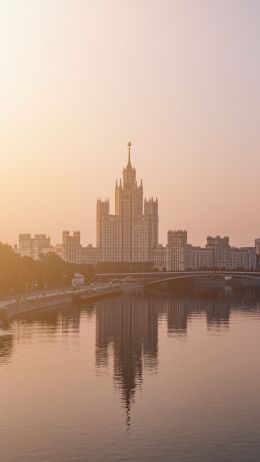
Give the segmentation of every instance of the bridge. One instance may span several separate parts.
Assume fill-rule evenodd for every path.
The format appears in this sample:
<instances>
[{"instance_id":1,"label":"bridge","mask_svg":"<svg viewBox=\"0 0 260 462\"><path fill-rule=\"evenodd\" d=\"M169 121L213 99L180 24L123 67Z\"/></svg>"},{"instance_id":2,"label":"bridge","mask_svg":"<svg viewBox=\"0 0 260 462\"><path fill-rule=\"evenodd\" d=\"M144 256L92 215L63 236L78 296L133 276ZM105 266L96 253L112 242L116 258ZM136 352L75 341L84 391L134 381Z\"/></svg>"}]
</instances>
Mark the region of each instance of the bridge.
<instances>
[{"instance_id":1,"label":"bridge","mask_svg":"<svg viewBox=\"0 0 260 462\"><path fill-rule=\"evenodd\" d=\"M96 274L96 279L108 281L122 280L131 282L138 281L142 281L145 286L154 286L163 283L180 280L179 281L190 279L197 280L205 279L212 280L221 280L228 282L234 279L235 280L245 281L260 284L260 271L249 271L215 270L206 270L204 271L186 271L164 272L142 272L136 273L132 272L124 273L100 273Z\"/></svg>"}]
</instances>

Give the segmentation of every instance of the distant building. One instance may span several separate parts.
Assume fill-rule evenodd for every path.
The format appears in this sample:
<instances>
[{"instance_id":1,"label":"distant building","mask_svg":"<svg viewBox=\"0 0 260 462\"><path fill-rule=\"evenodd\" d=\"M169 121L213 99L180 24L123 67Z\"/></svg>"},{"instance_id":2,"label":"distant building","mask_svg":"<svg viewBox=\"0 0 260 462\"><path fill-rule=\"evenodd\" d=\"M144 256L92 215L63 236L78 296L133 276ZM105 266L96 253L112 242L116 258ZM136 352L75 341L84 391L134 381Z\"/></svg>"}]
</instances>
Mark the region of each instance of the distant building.
<instances>
[{"instance_id":1,"label":"distant building","mask_svg":"<svg viewBox=\"0 0 260 462\"><path fill-rule=\"evenodd\" d=\"M166 271L167 269L167 247L166 247L161 244L159 244L154 250L153 258L154 268L160 271Z\"/></svg>"},{"instance_id":2,"label":"distant building","mask_svg":"<svg viewBox=\"0 0 260 462\"><path fill-rule=\"evenodd\" d=\"M20 234L19 237L19 245L18 250L22 252L22 251L26 252L30 252L32 247L31 245L32 241L31 234L25 233L27 234Z\"/></svg>"},{"instance_id":3,"label":"distant building","mask_svg":"<svg viewBox=\"0 0 260 462\"><path fill-rule=\"evenodd\" d=\"M255 270L257 266L256 256L256 252L255 247L247 247L237 248L231 247L230 250L229 263L229 267L230 269L245 270Z\"/></svg>"},{"instance_id":4,"label":"distant building","mask_svg":"<svg viewBox=\"0 0 260 462\"><path fill-rule=\"evenodd\" d=\"M90 245L83 247L80 240L80 231L74 231L72 235L68 230L62 232L62 243L52 247L49 238L44 234L38 234L33 237L29 234L19 234L19 246L14 250L23 256L29 256L36 260L43 254L53 251L68 263L98 265L98 263L144 263L156 270L163 271L178 271L212 269L253 270L260 267L260 238L255 240L255 247L246 247L240 248L230 247L229 236L208 236L205 247L193 246L187 242L187 230L168 230L167 245L158 244L158 199L143 199L143 185L142 180L137 184L136 171L131 162L131 143L128 142L128 162L123 171L122 179L116 181L115 190L115 207L114 214L110 214L110 203L108 199L104 200L98 199L96 206L96 247Z\"/></svg>"},{"instance_id":5,"label":"distant building","mask_svg":"<svg viewBox=\"0 0 260 462\"><path fill-rule=\"evenodd\" d=\"M209 268L213 268L214 266L214 253L211 248L194 246L188 244L186 250L186 269L189 270L196 270Z\"/></svg>"},{"instance_id":6,"label":"distant building","mask_svg":"<svg viewBox=\"0 0 260 462\"><path fill-rule=\"evenodd\" d=\"M179 230L175 231L168 231L167 252L167 271L184 271L186 268L186 262L187 240L187 231Z\"/></svg>"},{"instance_id":7,"label":"distant building","mask_svg":"<svg viewBox=\"0 0 260 462\"><path fill-rule=\"evenodd\" d=\"M98 198L97 205L97 248L99 251L98 259L102 262L123 262L127 263L148 262L153 262L155 249L158 247L158 200L153 198L143 201L143 187L142 180L138 186L136 178L136 171L131 162L131 143L128 143L128 161L127 165L123 170L123 181L116 182L115 191L115 214L111 216L109 200L102 201Z\"/></svg>"},{"instance_id":8,"label":"distant building","mask_svg":"<svg viewBox=\"0 0 260 462\"><path fill-rule=\"evenodd\" d=\"M72 236L68 230L64 230L62 234L62 238L61 255L64 260L69 263L71 263L80 264L82 259L82 247L80 241L80 231L74 231Z\"/></svg>"},{"instance_id":9,"label":"distant building","mask_svg":"<svg viewBox=\"0 0 260 462\"><path fill-rule=\"evenodd\" d=\"M188 244L186 248L186 269L194 270L207 269L248 270L254 270L256 267L256 251L255 247L247 247L239 248L231 247L229 243L229 239L227 236L223 237L218 236L214 237L209 236L207 239L207 243L205 247L194 247Z\"/></svg>"},{"instance_id":10,"label":"distant building","mask_svg":"<svg viewBox=\"0 0 260 462\"><path fill-rule=\"evenodd\" d=\"M92 264L90 265L96 266L100 260L100 251L98 248L91 246L93 245L89 245L86 247L82 247L81 254L81 263L88 264Z\"/></svg>"},{"instance_id":11,"label":"distant building","mask_svg":"<svg viewBox=\"0 0 260 462\"><path fill-rule=\"evenodd\" d=\"M229 258L230 248L229 241L229 237L226 236L224 237L217 236L215 237L208 236L207 239L206 249L208 249L212 251L213 257L213 267L221 269L226 269L230 267Z\"/></svg>"},{"instance_id":12,"label":"distant building","mask_svg":"<svg viewBox=\"0 0 260 462\"><path fill-rule=\"evenodd\" d=\"M18 247L15 247L15 251L22 256L27 256L32 258L37 261L40 257L40 255L55 251L55 250L51 245L50 237L48 237L44 234L37 234L33 237L28 233L24 234L19 234L19 243Z\"/></svg>"}]
</instances>

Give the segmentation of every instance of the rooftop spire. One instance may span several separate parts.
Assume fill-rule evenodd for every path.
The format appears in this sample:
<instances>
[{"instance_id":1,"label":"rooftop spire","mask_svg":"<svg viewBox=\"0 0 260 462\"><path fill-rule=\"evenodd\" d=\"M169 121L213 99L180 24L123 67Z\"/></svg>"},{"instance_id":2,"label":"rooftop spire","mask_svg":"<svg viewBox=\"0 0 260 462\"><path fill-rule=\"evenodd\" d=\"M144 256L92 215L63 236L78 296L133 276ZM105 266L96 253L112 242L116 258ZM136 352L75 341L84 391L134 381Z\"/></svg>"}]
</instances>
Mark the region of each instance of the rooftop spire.
<instances>
[{"instance_id":1,"label":"rooftop spire","mask_svg":"<svg viewBox=\"0 0 260 462\"><path fill-rule=\"evenodd\" d=\"M128 147L128 164L131 165L131 147L132 143L129 141L127 145Z\"/></svg>"}]
</instances>

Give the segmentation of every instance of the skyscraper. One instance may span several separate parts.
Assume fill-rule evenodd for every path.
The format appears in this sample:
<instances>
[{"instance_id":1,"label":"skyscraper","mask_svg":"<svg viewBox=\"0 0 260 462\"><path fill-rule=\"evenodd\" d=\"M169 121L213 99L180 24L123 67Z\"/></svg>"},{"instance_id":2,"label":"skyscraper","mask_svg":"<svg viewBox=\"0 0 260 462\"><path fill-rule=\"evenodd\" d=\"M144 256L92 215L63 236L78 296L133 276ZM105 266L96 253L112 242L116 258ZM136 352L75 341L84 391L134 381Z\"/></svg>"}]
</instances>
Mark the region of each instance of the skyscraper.
<instances>
[{"instance_id":1,"label":"skyscraper","mask_svg":"<svg viewBox=\"0 0 260 462\"><path fill-rule=\"evenodd\" d=\"M129 141L128 146L128 161L126 166L123 170L123 180L116 181L115 192L115 215L110 215L110 205L109 200L102 201L101 199L97 199L97 247L100 251L100 260L106 262L153 262L154 249L158 246L158 200L153 198L143 201L143 186L142 181L138 184L136 178L136 171L131 162L131 144Z\"/></svg>"}]
</instances>

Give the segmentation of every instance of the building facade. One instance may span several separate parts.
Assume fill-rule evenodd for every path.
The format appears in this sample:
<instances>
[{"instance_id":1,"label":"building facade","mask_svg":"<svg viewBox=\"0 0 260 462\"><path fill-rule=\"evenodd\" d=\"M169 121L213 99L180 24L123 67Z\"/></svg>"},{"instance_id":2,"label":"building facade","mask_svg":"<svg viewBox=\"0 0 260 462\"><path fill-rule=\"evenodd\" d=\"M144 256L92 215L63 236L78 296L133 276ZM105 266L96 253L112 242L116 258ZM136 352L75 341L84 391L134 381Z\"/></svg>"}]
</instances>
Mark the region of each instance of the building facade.
<instances>
[{"instance_id":1,"label":"building facade","mask_svg":"<svg viewBox=\"0 0 260 462\"><path fill-rule=\"evenodd\" d=\"M208 236L206 245L204 248L200 247L196 247L189 245L187 246L186 255L186 269L195 270L211 269L228 270L256 270L256 247L243 247L241 248L231 247L229 243L229 239L227 236L223 237L218 236L214 237Z\"/></svg>"},{"instance_id":2,"label":"building facade","mask_svg":"<svg viewBox=\"0 0 260 462\"><path fill-rule=\"evenodd\" d=\"M85 264L89 264L95 266L97 265L100 260L99 249L91 245L86 246L88 247L82 247L81 252L81 263Z\"/></svg>"},{"instance_id":3,"label":"building facade","mask_svg":"<svg viewBox=\"0 0 260 462\"><path fill-rule=\"evenodd\" d=\"M218 236L214 237L208 236L205 247L193 246L187 243L187 230L168 231L168 238L166 247L160 246L154 250L154 268L158 270L177 271L191 271L212 269L221 270L255 270L257 267L257 251L260 258L260 248L254 247L241 247L243 248L230 247L228 236L222 237Z\"/></svg>"},{"instance_id":4,"label":"building facade","mask_svg":"<svg viewBox=\"0 0 260 462\"><path fill-rule=\"evenodd\" d=\"M188 244L186 250L186 270L196 270L206 268L213 268L214 266L214 255L211 249L205 247L205 248L197 246L193 246L190 244Z\"/></svg>"},{"instance_id":5,"label":"building facade","mask_svg":"<svg viewBox=\"0 0 260 462\"><path fill-rule=\"evenodd\" d=\"M19 234L19 242L18 247L15 247L16 252L22 256L26 256L34 259L35 260L39 260L41 255L44 254L55 251L55 249L51 246L50 237L48 237L44 234L36 234L33 238L30 233Z\"/></svg>"},{"instance_id":6,"label":"building facade","mask_svg":"<svg viewBox=\"0 0 260 462\"><path fill-rule=\"evenodd\" d=\"M184 271L186 268L186 262L187 240L187 231L179 230L175 231L168 231L167 250L167 271Z\"/></svg>"},{"instance_id":7,"label":"building facade","mask_svg":"<svg viewBox=\"0 0 260 462\"><path fill-rule=\"evenodd\" d=\"M97 202L96 243L99 254L99 261L104 262L136 263L139 262L153 262L155 248L158 247L158 200L151 198L148 200L143 200L143 187L142 180L138 185L136 177L136 171L131 162L131 144L129 141L128 146L128 162L126 166L123 170L123 179L116 181L115 192L115 213L110 215L110 205L109 200L102 201L100 198Z\"/></svg>"},{"instance_id":8,"label":"building facade","mask_svg":"<svg viewBox=\"0 0 260 462\"><path fill-rule=\"evenodd\" d=\"M155 270L164 271L175 271L213 269L233 269L253 270L260 267L260 238L255 240L255 247L247 247L239 248L231 247L228 236L208 236L205 247L193 246L187 242L187 230L172 230L168 231L166 247L158 243L158 200L152 198L144 199L142 181L137 182L136 171L131 162L131 143L128 142L128 162L123 170L122 179L116 181L114 214L110 214L110 204L109 199L104 200L98 199L96 206L96 247L90 245L83 247L80 241L80 232L75 230L72 234L67 230L62 232L62 243L53 247L50 242L50 238L43 234L38 234L33 237L29 234L19 234L19 246L14 249L22 256L29 256L36 260L43 254L50 252L55 252L68 263L97 265L99 263L147 263L153 265Z\"/></svg>"},{"instance_id":9,"label":"building facade","mask_svg":"<svg viewBox=\"0 0 260 462\"><path fill-rule=\"evenodd\" d=\"M212 254L212 267L215 268L224 269L228 269L230 266L230 252L229 237L225 236L226 237L215 236L217 237L208 236L207 238L206 249L210 250Z\"/></svg>"},{"instance_id":10,"label":"building facade","mask_svg":"<svg viewBox=\"0 0 260 462\"><path fill-rule=\"evenodd\" d=\"M159 271L166 271L167 269L167 247L162 245L163 244L159 244L154 250L154 254L153 259L154 268Z\"/></svg>"},{"instance_id":11,"label":"building facade","mask_svg":"<svg viewBox=\"0 0 260 462\"><path fill-rule=\"evenodd\" d=\"M82 248L80 240L80 231L74 231L72 235L68 230L64 230L62 234L61 256L66 262L80 264L82 260Z\"/></svg>"}]
</instances>

